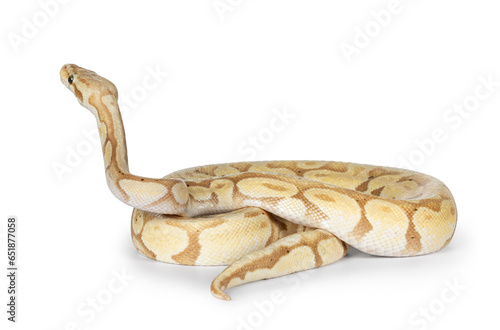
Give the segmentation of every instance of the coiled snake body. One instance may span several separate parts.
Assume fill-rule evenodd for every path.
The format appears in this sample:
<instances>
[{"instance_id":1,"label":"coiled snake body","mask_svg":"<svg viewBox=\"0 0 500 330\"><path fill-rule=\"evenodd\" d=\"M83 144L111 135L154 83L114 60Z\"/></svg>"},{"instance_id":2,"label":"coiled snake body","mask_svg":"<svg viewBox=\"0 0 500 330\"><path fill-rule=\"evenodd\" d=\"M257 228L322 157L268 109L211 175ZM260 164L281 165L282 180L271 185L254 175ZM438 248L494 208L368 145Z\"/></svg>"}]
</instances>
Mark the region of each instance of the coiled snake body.
<instances>
[{"instance_id":1,"label":"coiled snake body","mask_svg":"<svg viewBox=\"0 0 500 330\"><path fill-rule=\"evenodd\" d=\"M124 129L118 105L118 92L113 83L95 73L68 63L60 71L61 80L74 94L82 105L96 116L102 146L107 184L114 195L123 202L134 207L131 226L133 243L139 252L148 257L163 262L190 265L230 265L212 281L211 292L217 298L230 300L223 290L248 282L275 277L332 263L343 257L347 253L349 244L369 254L385 256L417 256L438 251L449 243L455 231L457 215L454 199L445 185L433 177L407 170L349 163L317 161L291 161L245 162L203 166L182 170L157 179L133 175L129 172Z\"/></svg>"}]
</instances>

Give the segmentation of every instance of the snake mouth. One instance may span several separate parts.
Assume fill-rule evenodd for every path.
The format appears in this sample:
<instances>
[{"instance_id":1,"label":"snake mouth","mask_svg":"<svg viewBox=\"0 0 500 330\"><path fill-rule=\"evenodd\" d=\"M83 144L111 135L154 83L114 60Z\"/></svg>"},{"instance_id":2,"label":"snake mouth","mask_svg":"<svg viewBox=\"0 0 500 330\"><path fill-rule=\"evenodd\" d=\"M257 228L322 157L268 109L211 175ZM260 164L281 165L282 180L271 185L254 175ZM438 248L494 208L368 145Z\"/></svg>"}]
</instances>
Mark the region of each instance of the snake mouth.
<instances>
[{"instance_id":1,"label":"snake mouth","mask_svg":"<svg viewBox=\"0 0 500 330\"><path fill-rule=\"evenodd\" d=\"M117 98L118 98L118 92L116 86L111 82L93 71L86 69L74 64L64 64L60 70L60 78L62 83L76 95L81 104L83 101L83 96L95 93L102 95L110 94Z\"/></svg>"},{"instance_id":2,"label":"snake mouth","mask_svg":"<svg viewBox=\"0 0 500 330\"><path fill-rule=\"evenodd\" d=\"M73 76L77 74L83 70L82 68L74 64L64 64L60 70L60 77L61 81L68 89L72 90L71 86L73 83Z\"/></svg>"},{"instance_id":3,"label":"snake mouth","mask_svg":"<svg viewBox=\"0 0 500 330\"><path fill-rule=\"evenodd\" d=\"M60 77L62 84L69 88L68 79L70 75L68 71L68 67L72 64L65 64L60 70Z\"/></svg>"},{"instance_id":4,"label":"snake mouth","mask_svg":"<svg viewBox=\"0 0 500 330\"><path fill-rule=\"evenodd\" d=\"M61 81L77 98L79 102L82 106L87 107L84 103L83 91L81 90L81 86L78 82L81 80L81 76L89 73L93 73L93 72L86 70L74 64L64 64L60 70L60 77Z\"/></svg>"}]
</instances>

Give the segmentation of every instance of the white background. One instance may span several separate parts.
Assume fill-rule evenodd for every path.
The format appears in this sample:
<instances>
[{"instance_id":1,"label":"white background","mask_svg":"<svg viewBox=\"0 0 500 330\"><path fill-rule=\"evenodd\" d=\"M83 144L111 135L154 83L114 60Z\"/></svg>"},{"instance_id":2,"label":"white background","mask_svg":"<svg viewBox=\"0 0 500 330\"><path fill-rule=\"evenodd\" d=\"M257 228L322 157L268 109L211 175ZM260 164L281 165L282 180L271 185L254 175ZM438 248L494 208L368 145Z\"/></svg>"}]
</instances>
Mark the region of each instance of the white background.
<instances>
[{"instance_id":1,"label":"white background","mask_svg":"<svg viewBox=\"0 0 500 330\"><path fill-rule=\"evenodd\" d=\"M2 323L13 329L295 329L454 329L490 325L497 314L498 272L492 265L498 258L498 159L500 87L499 7L492 1L401 1L394 6L390 1L218 1L79 1L31 1L1 2L0 19L2 32L1 91L1 170L2 264L6 264L6 220L9 215L19 216L19 265L18 324L6 322L7 277L1 276ZM262 145L252 160L303 159L330 160L397 166L405 159L416 169L442 179L454 193L460 218L454 240L442 251L428 256L398 259L369 256L353 249L346 258L333 265L295 275L246 285L229 290L232 302L216 300L209 292L210 283L223 267L186 267L154 262L139 255L130 241L130 208L116 200L106 187L101 152L84 133L94 129L94 119L59 81L59 68L68 61L93 70L114 82L120 91L122 108L131 108L125 119L131 172L155 178L188 166L248 160L248 138L257 137ZM270 122L283 109L294 115L278 131L270 131ZM151 69L169 74L153 87L148 75ZM497 84L485 98L481 78ZM469 101L463 118L450 110L461 106ZM115 272L127 274L123 283L115 281ZM435 129L445 136L430 143ZM341 50L349 46L357 51L348 56ZM478 88L484 100L475 102ZM123 103L127 96L135 103L131 106ZM271 297L281 296L271 307ZM100 306L87 305L94 298ZM146 78L149 90L141 85Z\"/></svg>"}]
</instances>

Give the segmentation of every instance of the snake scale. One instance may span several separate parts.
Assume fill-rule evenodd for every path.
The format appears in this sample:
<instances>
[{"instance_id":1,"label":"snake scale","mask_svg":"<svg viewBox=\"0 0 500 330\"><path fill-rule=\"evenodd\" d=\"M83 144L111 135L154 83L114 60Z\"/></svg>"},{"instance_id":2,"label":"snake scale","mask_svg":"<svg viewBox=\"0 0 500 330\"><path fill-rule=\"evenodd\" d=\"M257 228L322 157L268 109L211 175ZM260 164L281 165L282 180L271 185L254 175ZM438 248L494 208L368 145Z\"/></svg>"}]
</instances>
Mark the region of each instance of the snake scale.
<instances>
[{"instance_id":1,"label":"snake scale","mask_svg":"<svg viewBox=\"0 0 500 330\"><path fill-rule=\"evenodd\" d=\"M72 91L81 105L90 110L97 120L105 166L105 176L110 190L118 199L134 208L131 221L132 241L138 251L151 259L169 263L189 265L230 265L211 283L211 292L217 298L231 300L224 290L241 284L331 264L345 256L350 245L372 255L401 257L422 255L440 250L450 242L456 227L457 215L455 202L448 188L440 181L430 176L412 171L394 168L330 161L274 161L244 162L202 166L177 171L162 178L140 177L129 172L125 134L118 104L118 93L114 84L94 72L68 63L60 71L60 77L64 85Z\"/></svg>"}]
</instances>

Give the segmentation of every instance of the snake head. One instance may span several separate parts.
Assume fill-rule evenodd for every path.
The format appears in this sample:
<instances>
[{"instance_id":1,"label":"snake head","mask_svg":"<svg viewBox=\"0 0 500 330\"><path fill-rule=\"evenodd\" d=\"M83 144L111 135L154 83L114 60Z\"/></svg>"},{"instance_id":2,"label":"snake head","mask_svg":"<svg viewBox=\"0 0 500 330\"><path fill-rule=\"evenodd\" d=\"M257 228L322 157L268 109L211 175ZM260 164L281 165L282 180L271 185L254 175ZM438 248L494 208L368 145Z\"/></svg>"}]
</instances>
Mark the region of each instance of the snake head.
<instances>
[{"instance_id":1,"label":"snake head","mask_svg":"<svg viewBox=\"0 0 500 330\"><path fill-rule=\"evenodd\" d=\"M118 100L118 94L117 89L113 83L92 71L80 67L74 64L65 64L60 71L60 79L65 86L72 91L82 105L92 111L94 107L90 104L92 97L100 98L106 95L112 95Z\"/></svg>"}]
</instances>

